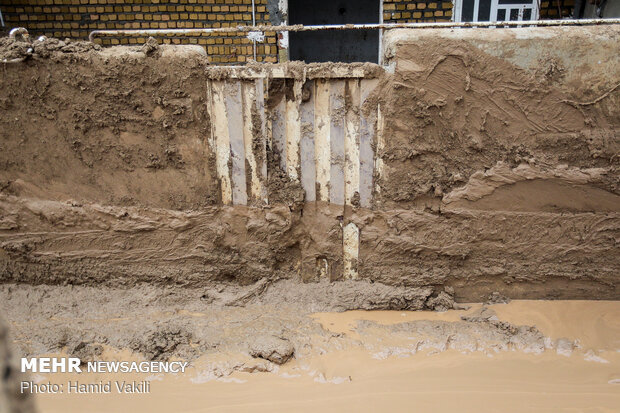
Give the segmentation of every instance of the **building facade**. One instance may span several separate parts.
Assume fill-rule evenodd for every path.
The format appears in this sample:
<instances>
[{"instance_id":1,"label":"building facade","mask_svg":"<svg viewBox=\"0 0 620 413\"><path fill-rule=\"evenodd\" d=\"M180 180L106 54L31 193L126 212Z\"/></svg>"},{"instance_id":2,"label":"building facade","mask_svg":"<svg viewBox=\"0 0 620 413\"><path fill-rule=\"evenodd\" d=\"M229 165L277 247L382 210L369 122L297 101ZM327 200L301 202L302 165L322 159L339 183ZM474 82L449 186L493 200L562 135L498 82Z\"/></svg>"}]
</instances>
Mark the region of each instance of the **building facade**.
<instances>
[{"instance_id":1,"label":"building facade","mask_svg":"<svg viewBox=\"0 0 620 413\"><path fill-rule=\"evenodd\" d=\"M241 25L276 25L288 22L288 9L301 4L317 3L300 0L69 0L6 0L0 5L6 28L25 26L33 36L44 35L50 37L78 39L86 39L92 30L103 29L167 29L235 27ZM326 24L347 23L447 22L464 20L462 10L476 6L487 1L493 3L501 0L456 0L452 1L418 0L383 0L376 9L380 13L370 22L367 16L363 21L352 21L346 19L360 3L356 0L335 0L329 2L330 8L325 8L325 14L318 19ZM205 47L213 64L242 64L254 58L254 43L243 33L174 35L157 36L158 42L172 44L193 44ZM529 0L538 6L537 14L542 18L569 17L575 0L551 0L547 1ZM279 42L275 32L266 32L264 41L256 44L256 60L260 62L275 62L287 55L279 52ZM146 36L119 36L96 39L101 45L120 45L143 44Z\"/></svg>"}]
</instances>

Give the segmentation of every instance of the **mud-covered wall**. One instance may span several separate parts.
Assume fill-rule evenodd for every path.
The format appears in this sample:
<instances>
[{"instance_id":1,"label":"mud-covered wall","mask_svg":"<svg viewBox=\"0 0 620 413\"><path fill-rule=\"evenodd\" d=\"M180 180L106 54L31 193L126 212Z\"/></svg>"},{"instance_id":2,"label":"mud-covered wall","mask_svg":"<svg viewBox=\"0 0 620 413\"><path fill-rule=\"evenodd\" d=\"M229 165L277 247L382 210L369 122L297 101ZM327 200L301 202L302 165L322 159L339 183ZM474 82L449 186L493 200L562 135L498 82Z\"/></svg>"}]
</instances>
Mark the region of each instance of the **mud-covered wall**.
<instances>
[{"instance_id":1,"label":"mud-covered wall","mask_svg":"<svg viewBox=\"0 0 620 413\"><path fill-rule=\"evenodd\" d=\"M490 40L487 30L392 31L385 40L387 71L369 65L352 67L290 65L250 67L244 72L209 68L200 51L167 47L97 51L87 44L2 44L3 57L15 59L34 45L34 55L19 63L4 64L0 84L0 280L7 282L130 285L140 282L208 288L216 283L249 284L287 278L303 281L355 279L401 288L452 286L459 300L478 300L497 290L511 297L618 299L620 218L618 152L620 66L617 53L619 28L613 27L497 29ZM263 103L250 102L257 73L267 79ZM256 174L256 165L265 165L265 175Z\"/></svg>"}]
</instances>

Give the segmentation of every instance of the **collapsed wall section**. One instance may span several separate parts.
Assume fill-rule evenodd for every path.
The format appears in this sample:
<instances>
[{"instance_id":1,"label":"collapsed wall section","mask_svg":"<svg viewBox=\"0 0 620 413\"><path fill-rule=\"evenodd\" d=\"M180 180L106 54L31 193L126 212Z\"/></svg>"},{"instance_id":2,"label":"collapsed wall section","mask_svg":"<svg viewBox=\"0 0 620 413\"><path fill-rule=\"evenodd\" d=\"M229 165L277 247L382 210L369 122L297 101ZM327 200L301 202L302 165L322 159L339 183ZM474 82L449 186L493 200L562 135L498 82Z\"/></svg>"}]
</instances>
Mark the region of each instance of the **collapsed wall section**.
<instances>
[{"instance_id":1,"label":"collapsed wall section","mask_svg":"<svg viewBox=\"0 0 620 413\"><path fill-rule=\"evenodd\" d=\"M392 31L384 38L388 71L371 64L359 65L249 65L243 68L210 68L201 50L179 47L114 48L101 51L89 44L34 44L35 55L21 63L5 64L0 89L2 151L0 155L0 280L6 282L132 285L138 282L196 287L224 283L238 286L286 278L307 282L352 279L402 288L453 286L460 300L479 300L495 290L519 298L618 298L620 207L618 195L619 64L617 27L551 28ZM20 45L6 43L2 52L18 54Z\"/></svg>"}]
</instances>

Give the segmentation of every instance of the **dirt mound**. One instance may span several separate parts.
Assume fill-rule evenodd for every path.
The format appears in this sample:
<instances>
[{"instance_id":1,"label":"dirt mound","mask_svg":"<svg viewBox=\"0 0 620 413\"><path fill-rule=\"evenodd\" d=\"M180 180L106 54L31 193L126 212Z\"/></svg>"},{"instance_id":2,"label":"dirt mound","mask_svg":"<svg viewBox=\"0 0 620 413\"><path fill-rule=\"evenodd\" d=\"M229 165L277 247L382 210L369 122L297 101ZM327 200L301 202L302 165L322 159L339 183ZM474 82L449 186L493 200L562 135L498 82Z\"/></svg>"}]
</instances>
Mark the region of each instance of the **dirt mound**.
<instances>
[{"instance_id":1,"label":"dirt mound","mask_svg":"<svg viewBox=\"0 0 620 413\"><path fill-rule=\"evenodd\" d=\"M42 36L31 42L27 39L15 39L7 37L0 38L0 62L9 63L13 63L22 62L30 58L36 59L39 58L45 58L58 59L62 57L62 54L73 53L84 53L95 50L101 50L100 46L91 42L81 41L73 41L69 39L64 40Z\"/></svg>"}]
</instances>

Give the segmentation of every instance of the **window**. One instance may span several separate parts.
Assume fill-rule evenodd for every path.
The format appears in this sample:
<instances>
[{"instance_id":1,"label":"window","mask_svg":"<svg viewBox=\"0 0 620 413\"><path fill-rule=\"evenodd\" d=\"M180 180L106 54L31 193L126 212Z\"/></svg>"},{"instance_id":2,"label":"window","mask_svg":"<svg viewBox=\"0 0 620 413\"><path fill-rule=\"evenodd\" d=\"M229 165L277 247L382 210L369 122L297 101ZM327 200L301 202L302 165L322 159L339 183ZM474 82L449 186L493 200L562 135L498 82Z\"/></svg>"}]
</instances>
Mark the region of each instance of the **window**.
<instances>
[{"instance_id":1,"label":"window","mask_svg":"<svg viewBox=\"0 0 620 413\"><path fill-rule=\"evenodd\" d=\"M289 33L289 56L291 60L302 60L308 62L374 62L378 62L379 30L340 30L339 31L293 32ZM344 24L380 23L380 2L376 0L288 0L288 24L319 25Z\"/></svg>"},{"instance_id":2,"label":"window","mask_svg":"<svg viewBox=\"0 0 620 413\"><path fill-rule=\"evenodd\" d=\"M455 21L460 22L493 21L517 21L538 20L538 0L454 0L454 13Z\"/></svg>"}]
</instances>

